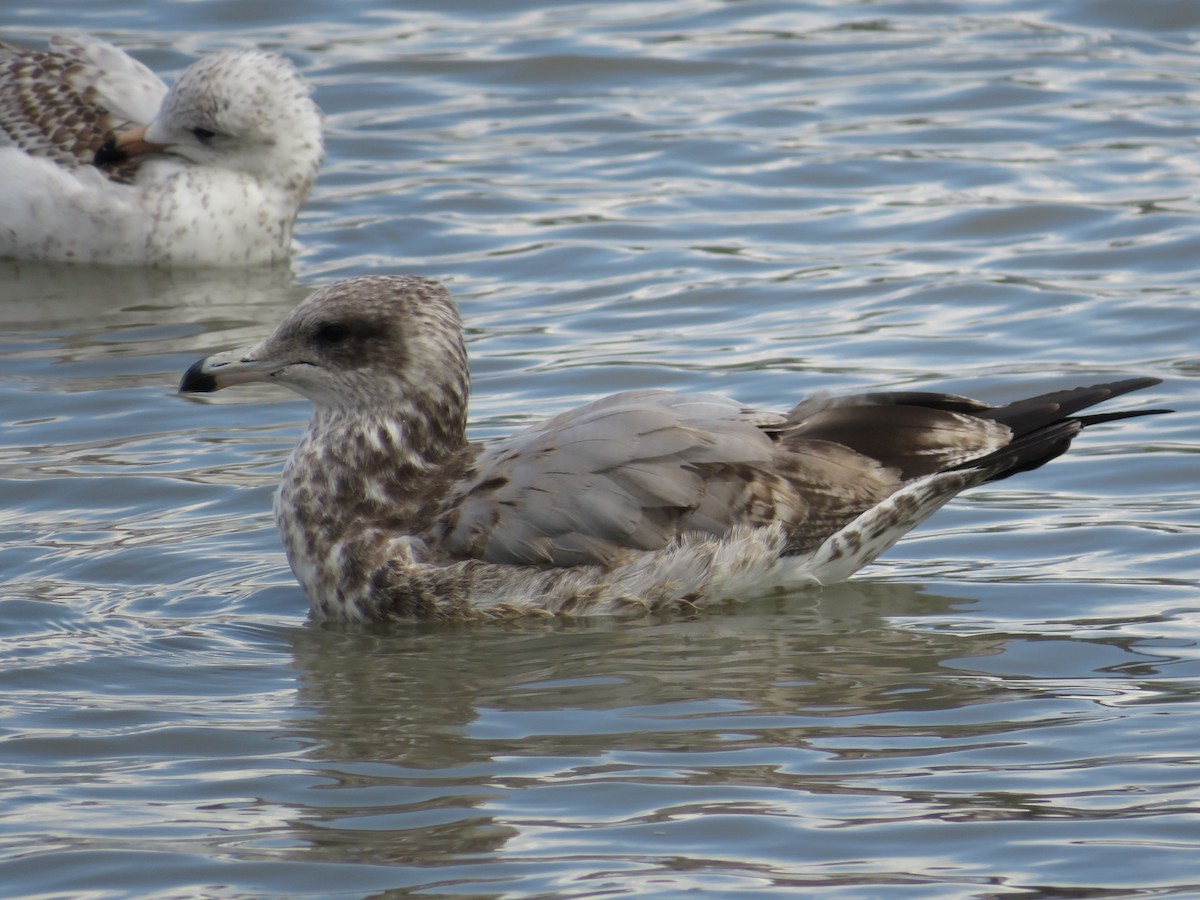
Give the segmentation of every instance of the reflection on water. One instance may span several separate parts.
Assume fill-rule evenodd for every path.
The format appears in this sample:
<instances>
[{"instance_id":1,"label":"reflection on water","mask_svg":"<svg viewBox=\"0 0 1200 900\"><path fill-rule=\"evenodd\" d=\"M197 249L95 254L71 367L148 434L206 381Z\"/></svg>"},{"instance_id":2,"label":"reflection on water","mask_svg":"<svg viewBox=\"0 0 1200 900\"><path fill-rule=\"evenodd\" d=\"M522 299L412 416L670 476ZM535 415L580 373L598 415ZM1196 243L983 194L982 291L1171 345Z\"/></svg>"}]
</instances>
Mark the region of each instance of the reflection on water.
<instances>
[{"instance_id":1,"label":"reflection on water","mask_svg":"<svg viewBox=\"0 0 1200 900\"><path fill-rule=\"evenodd\" d=\"M314 714L292 724L316 744L309 758L331 779L334 795L377 797L361 805L329 798L304 816L327 840L340 833L368 857L386 856L399 849L395 830L373 824L399 813L441 813L436 824L404 831L401 841L429 863L451 864L470 852L496 851L539 830L539 792L610 791L604 804L582 803L567 815L580 829L675 815L648 805L642 787L729 785L764 796L743 809L750 814L759 803L787 817L793 793L876 795L862 780L871 769L891 770L895 757L978 751L1003 741L1013 724L981 712L986 705L1003 703L1010 712L1038 692L946 667L946 662L999 653L1004 643L991 637L892 627L881 614L934 616L957 603L904 585L852 585L745 609L637 624L589 621L514 624L506 628L403 626L363 633L311 628L291 633L300 677L299 705ZM724 801L694 815L728 814ZM599 759L589 750L600 737L607 749Z\"/></svg>"},{"instance_id":2,"label":"reflection on water","mask_svg":"<svg viewBox=\"0 0 1200 900\"><path fill-rule=\"evenodd\" d=\"M412 626L362 634L316 629L292 633L302 706L313 713L293 723L305 740L316 741L309 758L324 779L319 800L298 811L314 852L339 860L351 844L356 859L422 859L428 885L459 877L479 890L500 888L515 866L533 889L543 887L537 864L553 859L555 879L585 878L604 870L614 889L664 877L659 893L683 888L694 866L746 888L757 879L794 886L957 882L995 853L1005 823L1016 823L1035 843L1071 839L1081 822L1107 823L1140 805L1128 788L1099 787L1090 769L1115 763L1127 750L1088 742L1106 732L1124 683L1079 689L1073 678L1032 680L990 674L1020 638L893 625L898 618L937 622L970 604L905 585L853 584L746 609L633 625L599 621L446 628ZM941 878L931 859L917 875L904 849L943 838L945 827L964 829ZM1176 734L1157 750L1183 766L1195 758ZM1059 641L1050 652L1083 658L1095 652L1092 642ZM1182 769L1172 790L1189 810L1191 785ZM1155 674L1146 664L1121 670L1122 682ZM680 869L679 848L690 846L702 854ZM1114 659L1138 656L1128 642L1116 641Z\"/></svg>"},{"instance_id":3,"label":"reflection on water","mask_svg":"<svg viewBox=\"0 0 1200 900\"><path fill-rule=\"evenodd\" d=\"M7 329L37 331L99 323L112 324L111 316L160 315L164 324L196 322L199 313L218 320L257 298L290 298L294 304L304 293L294 285L294 274L282 268L235 269L188 269L166 270L123 267L67 266L0 259L0 323ZM72 335L80 340L97 337L94 329Z\"/></svg>"},{"instance_id":4,"label":"reflection on water","mask_svg":"<svg viewBox=\"0 0 1200 900\"><path fill-rule=\"evenodd\" d=\"M693 620L667 619L624 624L602 619L514 625L507 628L395 626L384 632L350 633L315 628L294 633L297 661L306 672L300 697L322 711L315 732L331 755L355 757L364 743L369 756L416 767L467 764L504 752L503 737L485 738L494 729L516 728L510 737L520 741L530 736L520 724L522 712L561 707L596 714L598 727L616 722L602 711L682 704L703 704L718 699L725 709L804 714L814 725L836 717L979 704L992 689L974 679L948 680L938 666L943 659L997 653L997 643L991 637L907 630L890 626L880 615L932 614L953 608L952 599L932 597L909 585L855 584L826 588L824 593L699 615ZM364 727L360 717L388 709L389 715ZM707 745L719 735L699 739Z\"/></svg>"}]
</instances>

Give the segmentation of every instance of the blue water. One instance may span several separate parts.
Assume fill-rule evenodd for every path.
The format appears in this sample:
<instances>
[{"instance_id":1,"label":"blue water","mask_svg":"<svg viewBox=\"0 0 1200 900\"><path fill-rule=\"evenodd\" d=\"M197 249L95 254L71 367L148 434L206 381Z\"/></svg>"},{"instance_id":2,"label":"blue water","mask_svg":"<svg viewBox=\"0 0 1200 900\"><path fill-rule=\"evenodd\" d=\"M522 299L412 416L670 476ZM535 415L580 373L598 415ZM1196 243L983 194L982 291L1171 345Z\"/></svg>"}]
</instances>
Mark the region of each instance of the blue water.
<instances>
[{"instance_id":1,"label":"blue water","mask_svg":"<svg viewBox=\"0 0 1200 900\"><path fill-rule=\"evenodd\" d=\"M35 45L68 23L111 38L171 78L199 52L255 44L286 52L309 78L327 118L328 159L297 228L301 249L290 272L162 273L0 263L0 895L18 897L638 896L1053 897L1200 896L1200 403L1200 292L1194 276L1200 254L1200 6L1177 2L795 3L745 2L317 4L16 2L0 24L0 38ZM1165 382L1131 399L1177 412L1091 429L1061 461L964 496L847 585L680 618L538 622L466 627L403 625L364 633L310 625L269 514L276 476L306 417L306 404L273 388L244 388L201 402L176 396L179 375L196 357L261 337L311 287L360 272L412 272L446 280L467 317L475 387L471 433L483 439L608 392L641 386L712 390L778 409L814 390L908 387L950 390L991 400L1139 373Z\"/></svg>"}]
</instances>

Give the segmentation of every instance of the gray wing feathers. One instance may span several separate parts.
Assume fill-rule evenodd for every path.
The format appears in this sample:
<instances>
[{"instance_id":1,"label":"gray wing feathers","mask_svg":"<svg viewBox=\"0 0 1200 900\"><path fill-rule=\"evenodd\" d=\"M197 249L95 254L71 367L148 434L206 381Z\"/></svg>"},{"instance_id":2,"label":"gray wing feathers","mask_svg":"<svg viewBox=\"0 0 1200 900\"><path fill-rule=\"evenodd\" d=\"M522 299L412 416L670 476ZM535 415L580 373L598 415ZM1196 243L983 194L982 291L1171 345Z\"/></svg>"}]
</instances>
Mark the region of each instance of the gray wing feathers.
<instances>
[{"instance_id":1,"label":"gray wing feathers","mask_svg":"<svg viewBox=\"0 0 1200 900\"><path fill-rule=\"evenodd\" d=\"M660 549L679 533L683 519L703 507L699 521L718 534L731 525L729 513L721 514L720 503L704 505L707 496L722 485L708 480L713 466L736 464L760 471L769 464L774 450L772 441L738 405L720 397L643 391L615 395L557 417L487 447L477 461L476 474L454 496L445 525L437 537L448 551L490 561L552 565L610 562L625 549Z\"/></svg>"},{"instance_id":2,"label":"gray wing feathers","mask_svg":"<svg viewBox=\"0 0 1200 900\"><path fill-rule=\"evenodd\" d=\"M905 481L990 452L1009 440L1009 428L964 414L980 404L950 395L885 394L805 401L785 416L748 410L719 396L642 391L618 394L560 415L486 448L477 461L475 475L451 497L448 513L434 537L448 553L496 562L547 565L610 563L626 550L659 550L686 531L722 535L735 525L784 525L790 553L805 552L898 489Z\"/></svg>"}]
</instances>

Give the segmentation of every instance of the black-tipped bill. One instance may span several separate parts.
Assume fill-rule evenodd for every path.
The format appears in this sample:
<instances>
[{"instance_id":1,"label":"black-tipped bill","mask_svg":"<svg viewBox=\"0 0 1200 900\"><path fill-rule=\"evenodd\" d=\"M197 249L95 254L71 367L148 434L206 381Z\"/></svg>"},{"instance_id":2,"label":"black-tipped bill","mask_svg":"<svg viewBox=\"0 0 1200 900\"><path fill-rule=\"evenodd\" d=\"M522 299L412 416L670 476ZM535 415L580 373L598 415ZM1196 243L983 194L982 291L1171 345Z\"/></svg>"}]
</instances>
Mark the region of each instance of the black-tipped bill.
<instances>
[{"instance_id":1,"label":"black-tipped bill","mask_svg":"<svg viewBox=\"0 0 1200 900\"><path fill-rule=\"evenodd\" d=\"M147 126L137 126L115 134L103 144L94 157L94 164L98 166L110 165L123 163L134 157L164 151L164 145L146 141Z\"/></svg>"},{"instance_id":2,"label":"black-tipped bill","mask_svg":"<svg viewBox=\"0 0 1200 900\"><path fill-rule=\"evenodd\" d=\"M218 387L216 377L203 369L208 358L204 358L197 361L186 371L181 381L179 389L179 393L207 393L216 391Z\"/></svg>"},{"instance_id":3,"label":"black-tipped bill","mask_svg":"<svg viewBox=\"0 0 1200 900\"><path fill-rule=\"evenodd\" d=\"M98 166L113 165L125 162L129 159L129 154L118 146L116 137L111 137L96 152L94 158L94 164Z\"/></svg>"}]
</instances>

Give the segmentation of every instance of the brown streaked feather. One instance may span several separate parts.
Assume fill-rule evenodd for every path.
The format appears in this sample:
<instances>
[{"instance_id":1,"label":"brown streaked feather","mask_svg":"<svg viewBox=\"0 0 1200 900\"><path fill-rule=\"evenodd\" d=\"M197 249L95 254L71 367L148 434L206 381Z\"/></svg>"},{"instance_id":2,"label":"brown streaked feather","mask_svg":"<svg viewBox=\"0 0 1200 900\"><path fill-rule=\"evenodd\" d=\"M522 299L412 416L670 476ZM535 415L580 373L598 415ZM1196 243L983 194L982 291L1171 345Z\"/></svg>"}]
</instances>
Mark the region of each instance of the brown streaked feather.
<instances>
[{"instance_id":1,"label":"brown streaked feather","mask_svg":"<svg viewBox=\"0 0 1200 900\"><path fill-rule=\"evenodd\" d=\"M846 398L823 409L814 410L780 433L783 443L812 438L840 444L899 472L905 480L936 472L1002 447L1012 437L1009 429L966 412L951 411L942 405L920 405L908 402L877 402L882 398L890 400L889 396L877 394Z\"/></svg>"},{"instance_id":2,"label":"brown streaked feather","mask_svg":"<svg viewBox=\"0 0 1200 900\"><path fill-rule=\"evenodd\" d=\"M7 142L20 148L32 156L45 158L64 166L92 166L97 152L114 132L131 123L117 117L107 108L91 78L93 73L90 64L66 52L20 48L10 44L0 44L0 130L7 138ZM136 172L139 162L132 161L100 167L112 180L128 182Z\"/></svg>"},{"instance_id":3,"label":"brown streaked feather","mask_svg":"<svg viewBox=\"0 0 1200 900\"><path fill-rule=\"evenodd\" d=\"M902 477L898 469L882 463L849 447L825 440L810 438L786 442L785 451L775 457L776 468L804 500L806 511L804 518L785 527L788 554L804 553L818 546L830 535L897 490L902 485Z\"/></svg>"}]
</instances>

